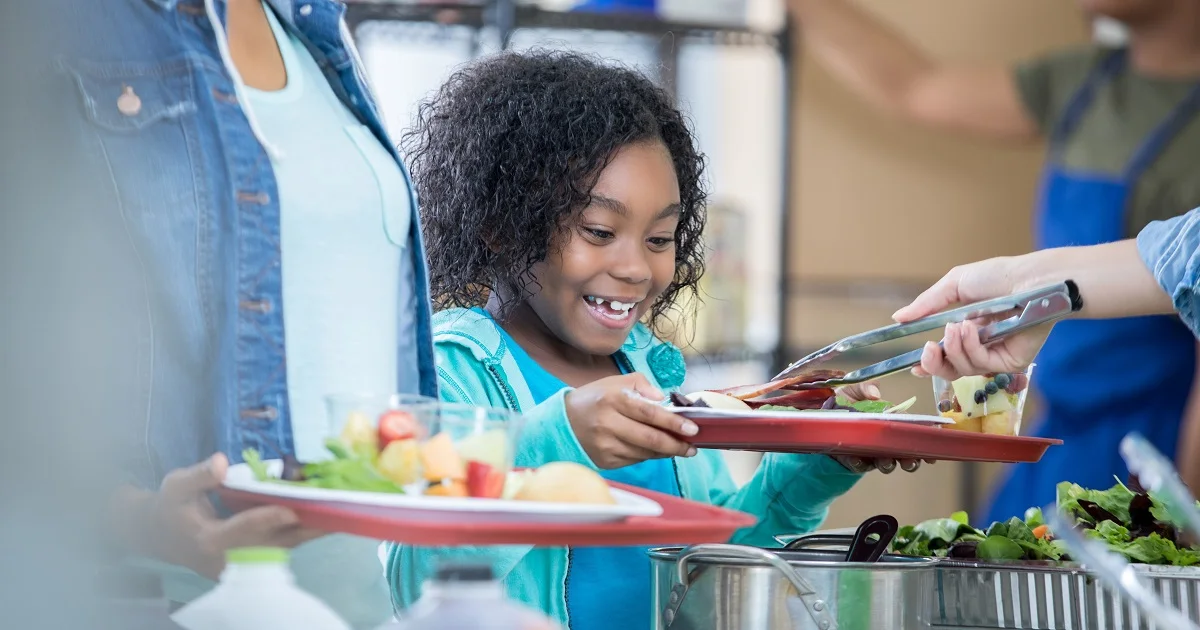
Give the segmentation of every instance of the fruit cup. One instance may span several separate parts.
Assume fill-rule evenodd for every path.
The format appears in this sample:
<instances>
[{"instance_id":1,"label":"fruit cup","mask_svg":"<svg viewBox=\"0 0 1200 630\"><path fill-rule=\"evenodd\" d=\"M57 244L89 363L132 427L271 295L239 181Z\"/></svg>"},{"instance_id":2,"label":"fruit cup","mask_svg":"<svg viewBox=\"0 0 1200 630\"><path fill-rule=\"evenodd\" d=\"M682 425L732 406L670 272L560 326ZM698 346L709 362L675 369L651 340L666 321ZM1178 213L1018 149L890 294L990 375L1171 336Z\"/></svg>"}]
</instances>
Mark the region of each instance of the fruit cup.
<instances>
[{"instance_id":1,"label":"fruit cup","mask_svg":"<svg viewBox=\"0 0 1200 630\"><path fill-rule=\"evenodd\" d=\"M374 442L377 448L382 448L378 438L381 432L380 421L384 420L386 425L389 412L400 412L391 414L396 417L408 413L411 408L427 405L439 404L438 399L412 394L362 394L341 393L325 396L328 426L327 435L331 437L340 437L350 445L358 444L365 446Z\"/></svg>"},{"instance_id":2,"label":"fruit cup","mask_svg":"<svg viewBox=\"0 0 1200 630\"><path fill-rule=\"evenodd\" d=\"M953 425L944 425L943 428L996 435L1016 436L1020 434L1024 406L1034 365L1031 365L1022 372L963 377L952 382L935 376L931 379L938 411L941 416L954 421Z\"/></svg>"},{"instance_id":3,"label":"fruit cup","mask_svg":"<svg viewBox=\"0 0 1200 630\"><path fill-rule=\"evenodd\" d=\"M416 448L418 474L426 495L496 499L502 497L515 457L515 450L523 425L523 416L501 409L484 408L460 404L439 404L414 408L413 413L418 423L420 436ZM381 457L381 471L384 466L389 447L384 447ZM406 453L412 445L394 447ZM413 472L411 467L403 473L410 476Z\"/></svg>"},{"instance_id":4,"label":"fruit cup","mask_svg":"<svg viewBox=\"0 0 1200 630\"><path fill-rule=\"evenodd\" d=\"M379 473L411 493L449 497L500 498L503 494L515 454L514 448L522 427L523 416L503 410L439 402L429 398L405 396L361 396L339 395L327 397L332 437L338 438L353 451L371 456Z\"/></svg>"}]
</instances>

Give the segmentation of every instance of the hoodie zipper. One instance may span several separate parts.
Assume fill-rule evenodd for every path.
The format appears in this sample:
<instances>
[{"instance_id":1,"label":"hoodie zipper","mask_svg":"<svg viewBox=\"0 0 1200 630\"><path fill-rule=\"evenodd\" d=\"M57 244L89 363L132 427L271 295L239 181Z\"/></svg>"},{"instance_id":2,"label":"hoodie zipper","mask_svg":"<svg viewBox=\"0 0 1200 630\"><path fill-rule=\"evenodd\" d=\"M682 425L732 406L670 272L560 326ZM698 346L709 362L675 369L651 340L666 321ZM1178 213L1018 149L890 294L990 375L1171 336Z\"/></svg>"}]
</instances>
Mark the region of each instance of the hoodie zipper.
<instances>
[{"instance_id":1,"label":"hoodie zipper","mask_svg":"<svg viewBox=\"0 0 1200 630\"><path fill-rule=\"evenodd\" d=\"M568 629L571 621L570 598L570 584L572 575L573 555L573 549L567 546L567 562L566 573L563 585L563 594L564 606L566 613Z\"/></svg>"},{"instance_id":2,"label":"hoodie zipper","mask_svg":"<svg viewBox=\"0 0 1200 630\"><path fill-rule=\"evenodd\" d=\"M505 400L508 409L512 411L520 411L516 398L507 382L502 376L499 370L495 365L488 363L486 368L500 386L501 392Z\"/></svg>"}]
</instances>

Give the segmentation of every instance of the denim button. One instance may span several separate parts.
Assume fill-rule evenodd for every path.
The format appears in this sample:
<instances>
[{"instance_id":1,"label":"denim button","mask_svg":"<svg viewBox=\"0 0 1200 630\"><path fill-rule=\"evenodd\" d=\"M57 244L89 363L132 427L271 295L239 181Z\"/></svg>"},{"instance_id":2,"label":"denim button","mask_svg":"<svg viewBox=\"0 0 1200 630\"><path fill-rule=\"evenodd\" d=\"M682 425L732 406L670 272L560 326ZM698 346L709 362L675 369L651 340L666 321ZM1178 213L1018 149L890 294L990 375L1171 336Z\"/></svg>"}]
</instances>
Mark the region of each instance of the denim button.
<instances>
[{"instance_id":1,"label":"denim button","mask_svg":"<svg viewBox=\"0 0 1200 630\"><path fill-rule=\"evenodd\" d=\"M299 14L305 17L309 16L312 12L312 6L308 4L304 4L299 9Z\"/></svg>"},{"instance_id":2,"label":"denim button","mask_svg":"<svg viewBox=\"0 0 1200 630\"><path fill-rule=\"evenodd\" d=\"M237 198L239 202L252 203L262 205L266 205L270 203L270 195L265 192L237 191Z\"/></svg>"},{"instance_id":3,"label":"denim button","mask_svg":"<svg viewBox=\"0 0 1200 630\"><path fill-rule=\"evenodd\" d=\"M243 409L240 413L241 418L246 419L275 420L278 416L278 410L274 407L268 406L263 408L253 409Z\"/></svg>"},{"instance_id":4,"label":"denim button","mask_svg":"<svg viewBox=\"0 0 1200 630\"><path fill-rule=\"evenodd\" d=\"M131 86L127 85L123 87L122 93L117 100L117 107L119 112L124 115L130 117L136 116L141 111L142 105L141 99L136 93Z\"/></svg>"},{"instance_id":5,"label":"denim button","mask_svg":"<svg viewBox=\"0 0 1200 630\"><path fill-rule=\"evenodd\" d=\"M256 311L265 314L270 313L272 309L272 305L271 301L267 299L261 300L243 300L239 302L239 308L245 310Z\"/></svg>"}]
</instances>

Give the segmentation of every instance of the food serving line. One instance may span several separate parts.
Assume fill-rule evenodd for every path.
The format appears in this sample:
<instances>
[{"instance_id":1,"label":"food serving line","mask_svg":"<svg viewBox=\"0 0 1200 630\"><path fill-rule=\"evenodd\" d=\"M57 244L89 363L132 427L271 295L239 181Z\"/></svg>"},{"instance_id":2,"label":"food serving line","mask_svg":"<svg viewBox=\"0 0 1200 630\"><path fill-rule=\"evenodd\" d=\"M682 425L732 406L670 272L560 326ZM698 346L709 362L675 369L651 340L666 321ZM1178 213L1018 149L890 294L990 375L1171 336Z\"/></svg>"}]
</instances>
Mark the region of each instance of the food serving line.
<instances>
[{"instance_id":1,"label":"food serving line","mask_svg":"<svg viewBox=\"0 0 1200 630\"><path fill-rule=\"evenodd\" d=\"M780 547L770 549L724 544L737 530L755 523L749 515L613 483L609 506L511 500L494 484L461 484L461 495L450 494L449 480L420 482L424 490L372 492L293 482L287 470L295 465L276 461L234 465L221 492L224 505L234 510L270 502L293 508L305 526L416 545L656 546L649 553L652 567L654 627L660 630L908 630L936 628L1171 630L1200 628L1200 567L1136 565L1076 530L1073 515L1047 509L1046 525L1074 562L978 560L888 553L900 530L893 516L875 516L853 531L779 537ZM984 342L1061 317L1081 306L1070 282L1003 299L968 306L911 324L891 326L844 340L795 364L768 385L726 390L739 403L722 408L717 397L673 397L669 409L694 421L701 430L691 441L700 448L974 461L1034 462L1059 441L1019 436L1018 398L1002 389L1011 379L995 379L974 393L974 403L959 391L937 417L895 413L903 406L867 411L851 408L795 409L796 401L816 401L831 386L870 380L911 367L919 361L919 350L848 374L794 373L846 350L941 327L947 322L1016 311L1020 314L984 328ZM1167 459L1133 434L1122 443L1122 455L1143 486L1181 531L1200 541L1200 511ZM421 454L440 439L438 452L451 457L469 441L476 453L482 437L507 431L507 464L489 450L474 459L510 476L524 474L510 470L516 428L475 419L467 422L465 434L448 423L423 445L412 444L412 453ZM381 409L351 411L385 419L405 409L435 428L442 412L436 404L405 406L394 399ZM978 403L984 415L991 399L1004 411L968 422ZM983 431L996 415L1008 421L1010 432ZM408 462L399 444L392 469ZM472 493L481 487L495 488L493 496ZM794 405L790 411L777 406L784 399Z\"/></svg>"}]
</instances>

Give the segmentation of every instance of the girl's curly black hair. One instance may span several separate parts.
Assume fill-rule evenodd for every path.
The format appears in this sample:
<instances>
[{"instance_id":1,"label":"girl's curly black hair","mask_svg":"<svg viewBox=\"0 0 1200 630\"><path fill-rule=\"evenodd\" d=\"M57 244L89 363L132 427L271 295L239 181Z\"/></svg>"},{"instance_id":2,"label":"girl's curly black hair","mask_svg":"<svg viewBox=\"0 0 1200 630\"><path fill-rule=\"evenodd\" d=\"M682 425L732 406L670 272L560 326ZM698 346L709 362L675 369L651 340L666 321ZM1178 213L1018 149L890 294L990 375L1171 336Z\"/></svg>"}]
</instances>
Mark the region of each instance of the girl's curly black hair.
<instances>
[{"instance_id":1,"label":"girl's curly black hair","mask_svg":"<svg viewBox=\"0 0 1200 630\"><path fill-rule=\"evenodd\" d=\"M432 297L438 308L482 306L498 287L518 296L528 295L531 267L547 258L553 240L589 202L592 185L620 147L643 141L661 141L671 154L680 187L681 213L676 235L676 271L672 282L652 306L649 323L656 327L680 297L697 297L697 285L704 269L701 234L705 223L704 157L698 150L694 134L669 94L635 71L572 52L539 50L490 56L454 73L435 95L420 105L415 126L402 136L401 146L415 180L428 256Z\"/></svg>"}]
</instances>

